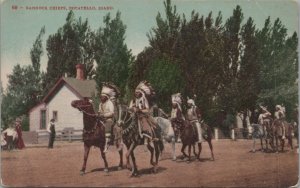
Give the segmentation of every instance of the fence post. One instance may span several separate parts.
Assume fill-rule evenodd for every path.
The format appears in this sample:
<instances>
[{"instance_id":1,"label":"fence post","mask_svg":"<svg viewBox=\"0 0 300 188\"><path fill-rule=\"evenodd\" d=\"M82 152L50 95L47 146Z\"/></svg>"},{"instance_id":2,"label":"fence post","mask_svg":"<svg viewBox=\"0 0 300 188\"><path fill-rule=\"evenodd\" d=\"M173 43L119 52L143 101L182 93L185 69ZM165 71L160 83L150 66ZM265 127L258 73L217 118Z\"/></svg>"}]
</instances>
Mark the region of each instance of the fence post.
<instances>
[{"instance_id":1,"label":"fence post","mask_svg":"<svg viewBox=\"0 0 300 188\"><path fill-rule=\"evenodd\" d=\"M235 132L234 127L231 131L231 134L232 140L235 140Z\"/></svg>"},{"instance_id":2,"label":"fence post","mask_svg":"<svg viewBox=\"0 0 300 188\"><path fill-rule=\"evenodd\" d=\"M218 138L218 128L214 128L215 139L217 142Z\"/></svg>"}]
</instances>

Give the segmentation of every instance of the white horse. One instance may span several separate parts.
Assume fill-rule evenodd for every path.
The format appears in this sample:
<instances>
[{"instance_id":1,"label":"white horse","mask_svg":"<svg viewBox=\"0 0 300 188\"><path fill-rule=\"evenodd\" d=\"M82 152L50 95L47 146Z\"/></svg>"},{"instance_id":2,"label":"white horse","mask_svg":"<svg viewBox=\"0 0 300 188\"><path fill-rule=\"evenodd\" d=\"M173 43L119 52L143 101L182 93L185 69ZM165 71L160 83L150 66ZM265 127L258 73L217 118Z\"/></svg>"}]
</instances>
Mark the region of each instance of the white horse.
<instances>
[{"instance_id":1,"label":"white horse","mask_svg":"<svg viewBox=\"0 0 300 188\"><path fill-rule=\"evenodd\" d=\"M175 145L175 133L174 131L170 120L165 118L159 117L154 117L154 119L161 129L163 138L169 143L171 144L172 152L172 160L176 160Z\"/></svg>"}]
</instances>

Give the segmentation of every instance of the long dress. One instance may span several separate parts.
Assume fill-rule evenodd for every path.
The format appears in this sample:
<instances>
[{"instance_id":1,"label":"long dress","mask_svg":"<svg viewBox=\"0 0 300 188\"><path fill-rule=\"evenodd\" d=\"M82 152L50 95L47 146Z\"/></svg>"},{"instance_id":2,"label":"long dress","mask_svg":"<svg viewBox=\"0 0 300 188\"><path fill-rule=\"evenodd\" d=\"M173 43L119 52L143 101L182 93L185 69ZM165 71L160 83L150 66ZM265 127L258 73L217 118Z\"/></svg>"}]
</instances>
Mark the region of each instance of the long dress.
<instances>
[{"instance_id":1,"label":"long dress","mask_svg":"<svg viewBox=\"0 0 300 188\"><path fill-rule=\"evenodd\" d=\"M18 149L22 149L26 147L25 146L22 136L22 130L20 125L18 125L17 124L16 129L18 135L17 146Z\"/></svg>"}]
</instances>

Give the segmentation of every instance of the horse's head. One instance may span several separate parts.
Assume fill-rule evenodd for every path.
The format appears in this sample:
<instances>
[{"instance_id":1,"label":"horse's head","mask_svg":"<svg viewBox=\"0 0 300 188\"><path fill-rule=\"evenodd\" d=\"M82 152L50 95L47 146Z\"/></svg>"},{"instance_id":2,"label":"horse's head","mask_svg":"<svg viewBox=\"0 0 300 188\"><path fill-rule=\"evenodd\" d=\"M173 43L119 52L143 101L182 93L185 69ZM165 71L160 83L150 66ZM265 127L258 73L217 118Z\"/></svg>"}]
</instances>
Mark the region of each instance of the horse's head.
<instances>
[{"instance_id":1,"label":"horse's head","mask_svg":"<svg viewBox=\"0 0 300 188\"><path fill-rule=\"evenodd\" d=\"M78 109L78 110L83 111L90 113L94 113L93 105L92 104L89 100L85 98L86 99L80 100L75 100L71 102L71 106Z\"/></svg>"}]
</instances>

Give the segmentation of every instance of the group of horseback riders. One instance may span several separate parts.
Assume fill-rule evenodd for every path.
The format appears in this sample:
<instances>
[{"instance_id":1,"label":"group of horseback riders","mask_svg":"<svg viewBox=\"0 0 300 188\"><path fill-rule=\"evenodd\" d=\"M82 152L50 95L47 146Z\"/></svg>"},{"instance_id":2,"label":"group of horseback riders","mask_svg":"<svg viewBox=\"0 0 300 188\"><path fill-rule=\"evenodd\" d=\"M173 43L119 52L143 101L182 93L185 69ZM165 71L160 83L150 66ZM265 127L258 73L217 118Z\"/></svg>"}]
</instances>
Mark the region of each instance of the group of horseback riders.
<instances>
[{"instance_id":1,"label":"group of horseback riders","mask_svg":"<svg viewBox=\"0 0 300 188\"><path fill-rule=\"evenodd\" d=\"M264 135L267 135L268 131L267 129L268 127L266 126L270 126L272 121L272 114L268 111L266 107L262 106L260 106L262 112L261 113L258 118L258 122L263 128ZM284 127L285 119L285 107L280 105L277 105L275 106L274 121L278 122L277 124L282 130L282 139L285 139L285 125Z\"/></svg>"},{"instance_id":2,"label":"group of horseback riders","mask_svg":"<svg viewBox=\"0 0 300 188\"><path fill-rule=\"evenodd\" d=\"M139 133L140 137L144 140L145 145L150 142L159 140L161 136L159 128L153 117L153 106L151 106L150 101L154 97L155 93L150 83L146 81L141 81L138 85L135 90L134 97L130 102L129 111L137 116L137 121ZM117 127L118 126L114 126L118 119L119 114L118 105L118 98L120 94L118 87L111 83L103 83L102 89L100 95L100 101L98 115L102 120L104 124L105 128L105 134L106 140L104 153L105 151L106 153L110 145L113 145L114 137L118 134ZM175 132L181 127L188 123L193 126L195 134L194 134L200 144L202 141L202 134L200 122L201 117L201 113L199 109L195 104L194 99L188 99L187 104L188 108L186 113L186 117L184 117L181 106L182 104L182 98L180 93L177 93L171 96L172 102L172 110L170 119L172 123L172 126Z\"/></svg>"}]
</instances>

